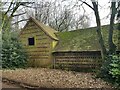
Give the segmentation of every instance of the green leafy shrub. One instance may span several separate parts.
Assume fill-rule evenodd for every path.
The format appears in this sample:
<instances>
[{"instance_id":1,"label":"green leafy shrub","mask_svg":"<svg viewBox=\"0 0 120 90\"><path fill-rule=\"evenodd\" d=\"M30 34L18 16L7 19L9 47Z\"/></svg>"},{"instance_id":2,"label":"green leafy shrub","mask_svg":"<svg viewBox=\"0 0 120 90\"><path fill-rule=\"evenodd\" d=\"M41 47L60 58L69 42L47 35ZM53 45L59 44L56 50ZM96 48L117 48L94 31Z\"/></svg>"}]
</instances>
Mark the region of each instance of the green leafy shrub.
<instances>
[{"instance_id":1,"label":"green leafy shrub","mask_svg":"<svg viewBox=\"0 0 120 90\"><path fill-rule=\"evenodd\" d=\"M119 86L120 84L120 59L119 55L108 55L110 56L106 57L105 61L101 69L100 76L106 80L114 84L115 85Z\"/></svg>"},{"instance_id":2,"label":"green leafy shrub","mask_svg":"<svg viewBox=\"0 0 120 90\"><path fill-rule=\"evenodd\" d=\"M111 61L109 73L113 76L111 77L114 78L114 82L119 85L120 85L120 57L116 55L113 55L112 57L112 61Z\"/></svg>"},{"instance_id":3,"label":"green leafy shrub","mask_svg":"<svg viewBox=\"0 0 120 90\"><path fill-rule=\"evenodd\" d=\"M5 37L5 34L3 34L3 38L2 49L2 68L24 68L27 64L27 57L26 53L22 47L22 46L19 42L17 38L17 35L14 35L12 32L10 37Z\"/></svg>"}]
</instances>

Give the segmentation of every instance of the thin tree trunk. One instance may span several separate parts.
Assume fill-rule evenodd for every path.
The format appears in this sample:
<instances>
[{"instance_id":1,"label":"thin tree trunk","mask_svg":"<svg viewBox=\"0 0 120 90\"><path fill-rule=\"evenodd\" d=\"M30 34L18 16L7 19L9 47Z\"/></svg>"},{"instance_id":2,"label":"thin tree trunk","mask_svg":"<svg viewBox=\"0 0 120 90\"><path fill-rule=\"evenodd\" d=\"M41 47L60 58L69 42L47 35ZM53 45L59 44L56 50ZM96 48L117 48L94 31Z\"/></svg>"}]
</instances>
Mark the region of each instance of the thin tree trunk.
<instances>
[{"instance_id":1,"label":"thin tree trunk","mask_svg":"<svg viewBox=\"0 0 120 90\"><path fill-rule=\"evenodd\" d=\"M100 18L98 10L98 6L97 2L92 2L93 6L96 19L97 27L97 33L98 39L100 44L101 50L102 59L104 59L107 54L106 48L104 42L101 32L101 25Z\"/></svg>"},{"instance_id":2,"label":"thin tree trunk","mask_svg":"<svg viewBox=\"0 0 120 90\"><path fill-rule=\"evenodd\" d=\"M120 50L120 23L118 23L118 50Z\"/></svg>"},{"instance_id":3,"label":"thin tree trunk","mask_svg":"<svg viewBox=\"0 0 120 90\"><path fill-rule=\"evenodd\" d=\"M109 54L111 54L115 53L116 49L116 45L114 44L112 39L113 37L114 23L115 16L116 12L116 2L111 2L111 11L112 9L111 14L110 22L109 31L109 35L108 40L109 50Z\"/></svg>"}]
</instances>

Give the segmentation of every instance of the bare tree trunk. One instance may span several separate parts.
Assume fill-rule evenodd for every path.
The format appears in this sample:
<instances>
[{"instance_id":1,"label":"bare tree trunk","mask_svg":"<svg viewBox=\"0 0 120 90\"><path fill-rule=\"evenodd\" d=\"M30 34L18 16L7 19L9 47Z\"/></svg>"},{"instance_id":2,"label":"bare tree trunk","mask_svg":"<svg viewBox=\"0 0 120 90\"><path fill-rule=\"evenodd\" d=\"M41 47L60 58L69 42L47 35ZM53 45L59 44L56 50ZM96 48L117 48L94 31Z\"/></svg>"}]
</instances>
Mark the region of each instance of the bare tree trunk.
<instances>
[{"instance_id":1,"label":"bare tree trunk","mask_svg":"<svg viewBox=\"0 0 120 90\"><path fill-rule=\"evenodd\" d=\"M118 26L117 25L118 31L118 50L120 50L120 0L118 3L118 8L117 6L118 9L117 14Z\"/></svg>"},{"instance_id":2,"label":"bare tree trunk","mask_svg":"<svg viewBox=\"0 0 120 90\"><path fill-rule=\"evenodd\" d=\"M101 32L101 25L100 18L98 10L98 2L92 2L95 15L96 19L97 27L97 34L100 45L101 49L101 53L103 60L107 54L106 48L104 42Z\"/></svg>"},{"instance_id":3,"label":"bare tree trunk","mask_svg":"<svg viewBox=\"0 0 120 90\"><path fill-rule=\"evenodd\" d=\"M112 39L113 37L114 23L115 16L116 12L116 2L111 2L111 15L109 29L109 35L108 40L109 50L109 54L111 54L115 53L116 49L116 45L114 44Z\"/></svg>"},{"instance_id":4,"label":"bare tree trunk","mask_svg":"<svg viewBox=\"0 0 120 90\"><path fill-rule=\"evenodd\" d=\"M120 1L119 4L119 8L117 17L118 19L118 50L120 50Z\"/></svg>"},{"instance_id":5,"label":"bare tree trunk","mask_svg":"<svg viewBox=\"0 0 120 90\"><path fill-rule=\"evenodd\" d=\"M119 29L118 32L118 50L120 50L120 28L118 28ZM119 27L120 27L120 23L119 22Z\"/></svg>"}]
</instances>

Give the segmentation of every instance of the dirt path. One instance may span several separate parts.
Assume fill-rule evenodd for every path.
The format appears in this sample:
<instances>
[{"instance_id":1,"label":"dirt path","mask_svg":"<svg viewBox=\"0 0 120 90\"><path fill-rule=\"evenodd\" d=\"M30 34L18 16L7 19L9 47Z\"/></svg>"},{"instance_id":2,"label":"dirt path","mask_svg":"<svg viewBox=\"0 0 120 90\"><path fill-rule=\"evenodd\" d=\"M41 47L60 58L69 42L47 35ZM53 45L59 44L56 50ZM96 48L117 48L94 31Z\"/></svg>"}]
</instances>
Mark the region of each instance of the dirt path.
<instances>
[{"instance_id":1,"label":"dirt path","mask_svg":"<svg viewBox=\"0 0 120 90\"><path fill-rule=\"evenodd\" d=\"M25 89L24 89L17 85L4 82L2 84L2 88L9 88L20 90L27 90ZM3 90L4 90L5 89L3 89Z\"/></svg>"},{"instance_id":2,"label":"dirt path","mask_svg":"<svg viewBox=\"0 0 120 90\"><path fill-rule=\"evenodd\" d=\"M21 88L15 85L6 83L2 83L2 88Z\"/></svg>"}]
</instances>

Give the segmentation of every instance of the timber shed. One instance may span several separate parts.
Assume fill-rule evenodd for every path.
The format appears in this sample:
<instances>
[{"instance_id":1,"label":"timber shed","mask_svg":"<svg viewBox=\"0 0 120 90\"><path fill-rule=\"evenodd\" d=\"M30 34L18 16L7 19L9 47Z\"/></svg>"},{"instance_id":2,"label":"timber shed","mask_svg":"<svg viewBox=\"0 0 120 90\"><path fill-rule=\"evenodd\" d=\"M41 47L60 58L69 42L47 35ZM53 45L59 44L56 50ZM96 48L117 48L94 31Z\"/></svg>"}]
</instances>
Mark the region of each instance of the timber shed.
<instances>
[{"instance_id":1,"label":"timber shed","mask_svg":"<svg viewBox=\"0 0 120 90\"><path fill-rule=\"evenodd\" d=\"M58 31L56 31L50 27L48 26L46 26L35 19L31 17L30 16L29 20L21 31L20 36L20 38L19 36L21 42L26 50L28 55L29 65L32 66L42 66L40 67L48 66L48 65L52 64L52 53L51 53L53 49L57 43L58 39L55 34Z\"/></svg>"},{"instance_id":2,"label":"timber shed","mask_svg":"<svg viewBox=\"0 0 120 90\"><path fill-rule=\"evenodd\" d=\"M100 46L99 43L96 32L96 27L89 28L85 29L76 30L67 32L58 32L53 29L52 28L41 23L37 20L31 17L25 26L21 31L20 36L20 40L24 47L27 51L29 58L28 58L30 67L31 66L34 66L39 67L37 66L45 67L53 64L55 68L56 67L60 67L75 68L95 68L100 66L101 64ZM108 47L107 43L108 37L108 25L106 25L102 27L102 33L105 38L104 37L106 47ZM114 30L114 36L113 34L114 39L114 43L118 45L118 30Z\"/></svg>"}]
</instances>

